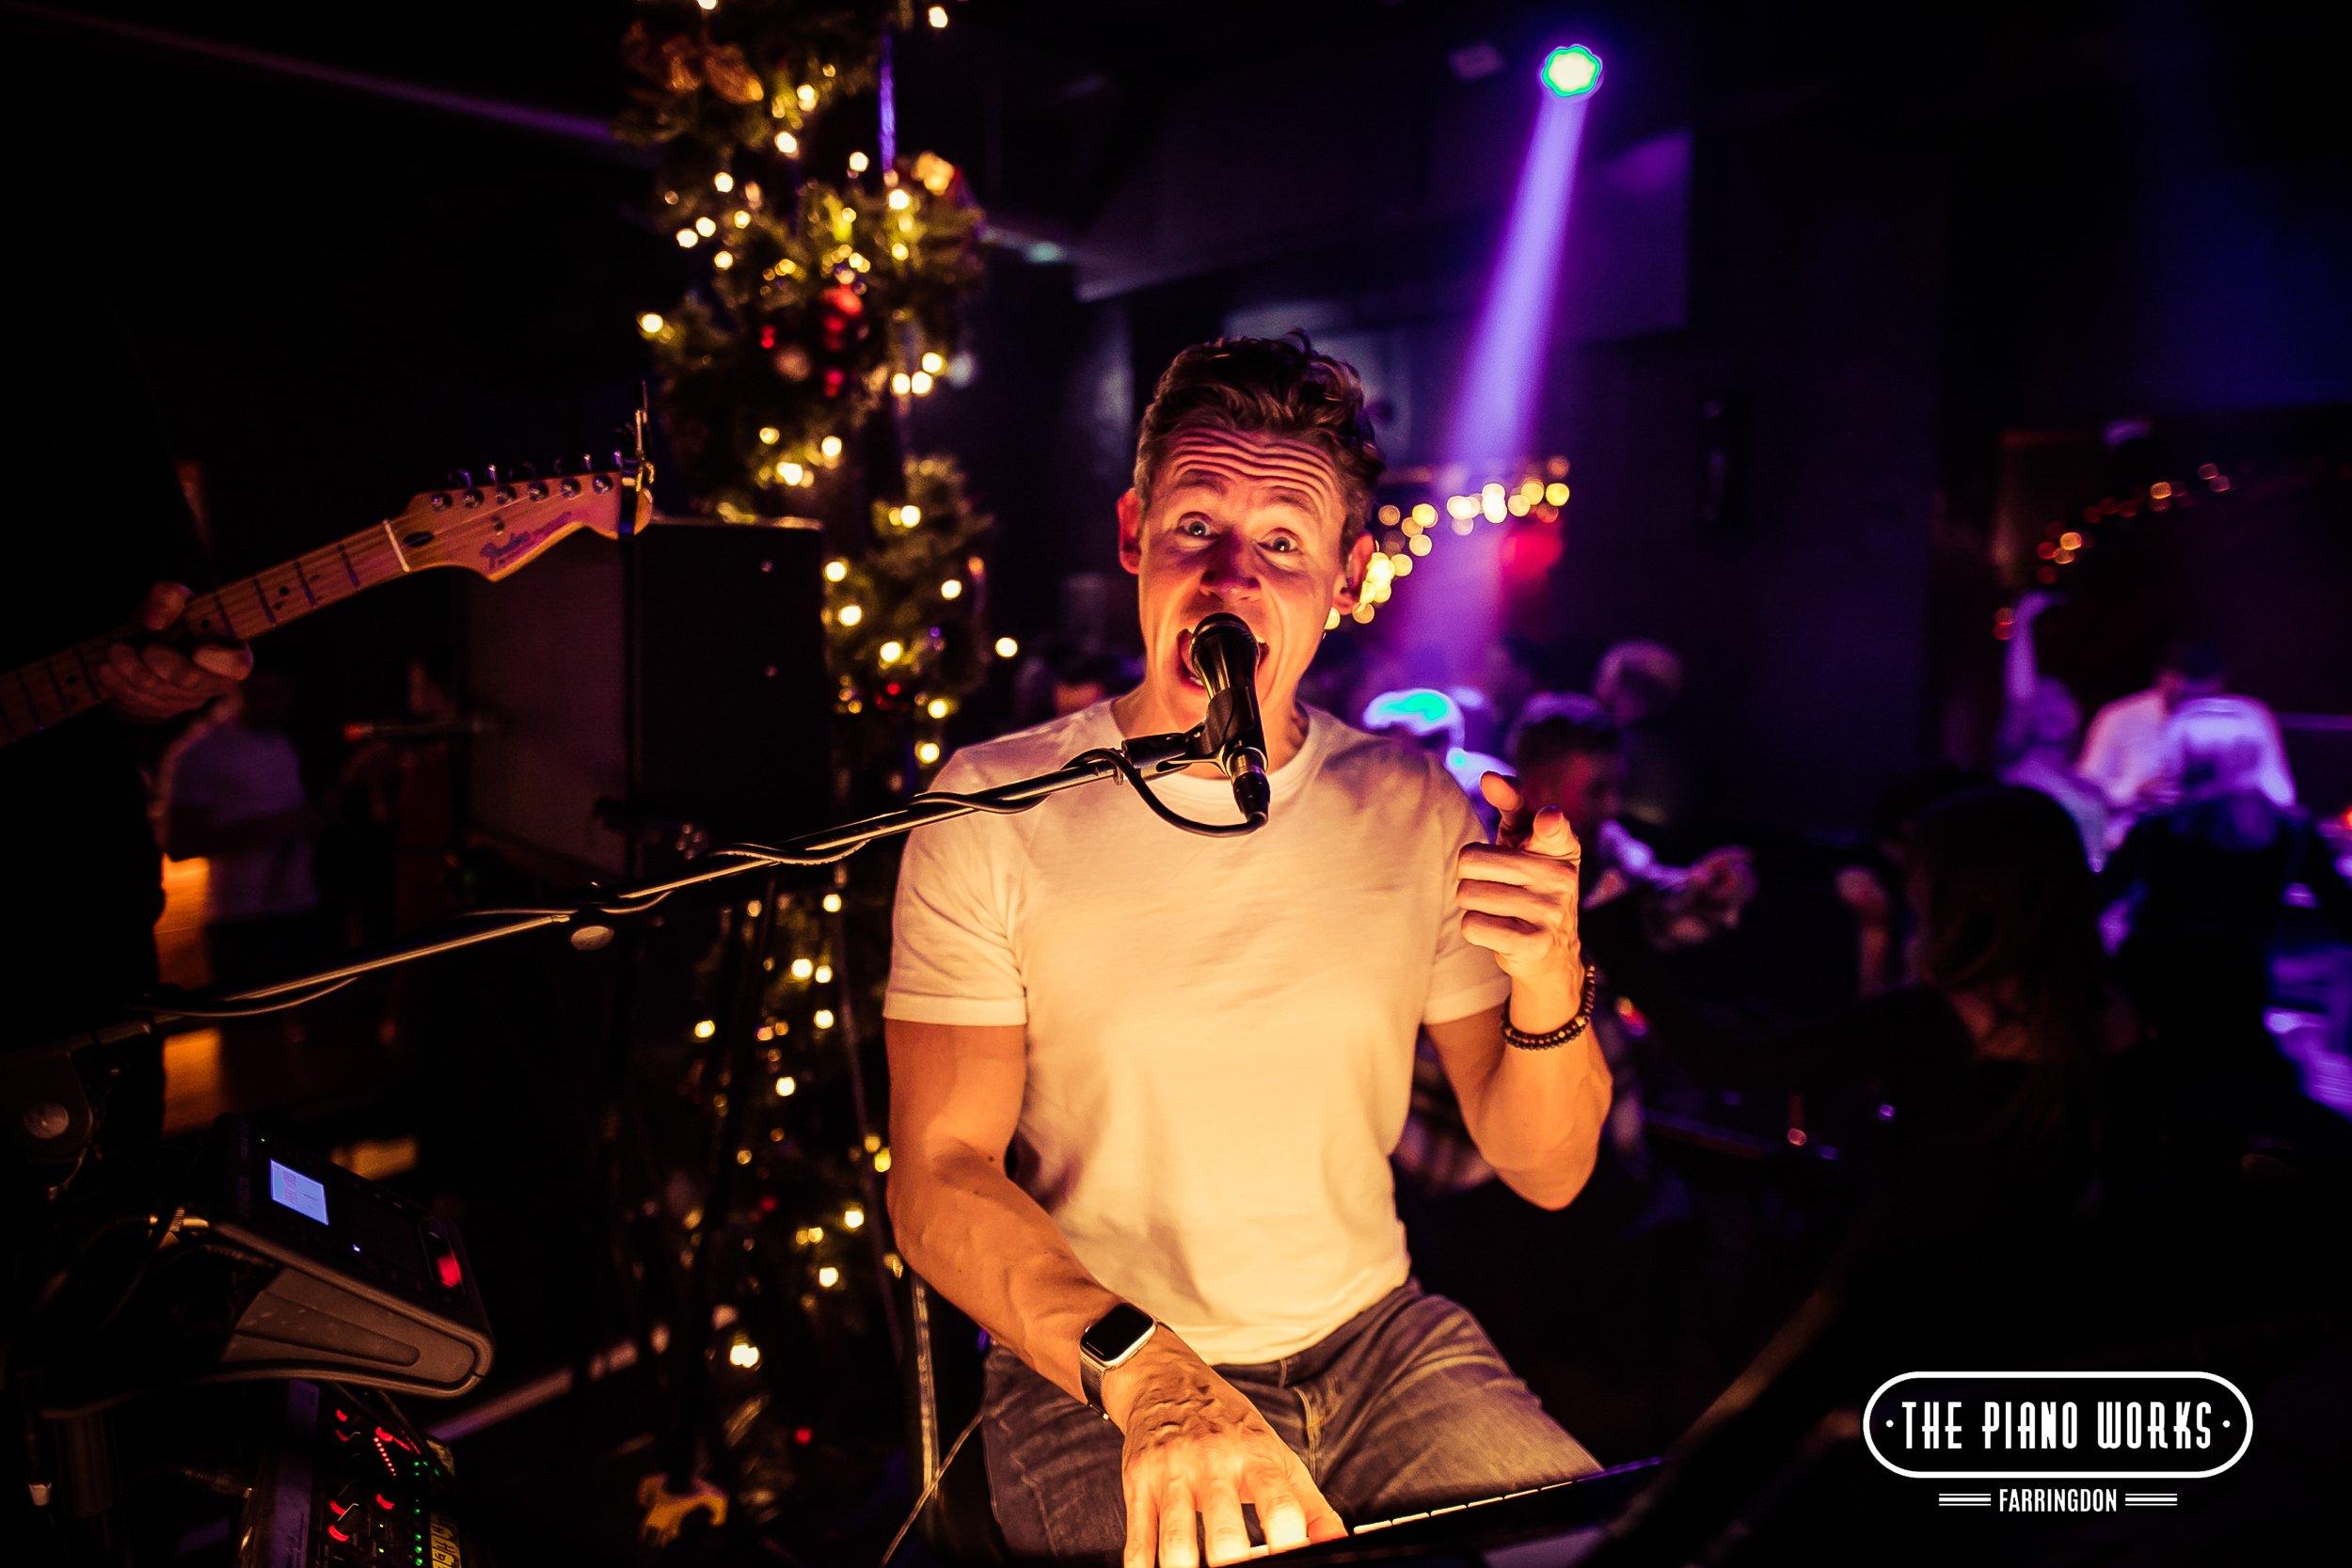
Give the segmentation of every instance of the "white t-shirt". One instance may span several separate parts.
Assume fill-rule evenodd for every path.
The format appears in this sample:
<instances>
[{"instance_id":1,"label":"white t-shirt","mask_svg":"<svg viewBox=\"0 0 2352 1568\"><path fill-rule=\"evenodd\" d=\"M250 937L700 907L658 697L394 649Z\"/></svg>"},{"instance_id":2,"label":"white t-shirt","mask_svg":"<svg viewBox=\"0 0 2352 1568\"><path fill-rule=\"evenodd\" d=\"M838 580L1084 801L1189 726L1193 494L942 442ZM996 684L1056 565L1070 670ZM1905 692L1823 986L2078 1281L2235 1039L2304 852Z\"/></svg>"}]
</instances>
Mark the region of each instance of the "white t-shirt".
<instances>
[{"instance_id":1,"label":"white t-shirt","mask_svg":"<svg viewBox=\"0 0 2352 1568\"><path fill-rule=\"evenodd\" d=\"M1465 941L1454 897L1457 848L1483 838L1470 806L1439 760L1309 707L1306 741L1273 775L1270 823L1255 834L1209 838L1161 823L1123 783L1084 784L1016 816L970 815L911 833L898 888L887 1017L949 1024L1027 1025L1027 1080L1016 1134L1017 1180L1054 1219L1080 1260L1102 1284L1167 1323L1212 1364L1260 1363L1304 1350L1405 1280L1409 1267L1387 1162L1406 1119L1417 1027L1499 1006L1510 986L1488 952ZM1080 752L1122 741L1107 702L954 754L932 787L965 791L1055 768ZM1238 819L1225 781L1177 774L1151 781L1169 808L1203 822Z\"/></svg>"},{"instance_id":2,"label":"white t-shirt","mask_svg":"<svg viewBox=\"0 0 2352 1568\"><path fill-rule=\"evenodd\" d=\"M2128 811L2140 807L2142 790L2163 779L2166 769L2164 736L2169 715L2160 691L2152 688L2108 703L2096 713L2087 731L2077 771L2103 789L2111 804ZM2257 781L2262 792L2282 809L2293 808L2296 796L2276 721L2267 708L2250 698L2232 697L2262 711L2265 729ZM2111 838L2128 826L2128 817L2110 824Z\"/></svg>"}]
</instances>

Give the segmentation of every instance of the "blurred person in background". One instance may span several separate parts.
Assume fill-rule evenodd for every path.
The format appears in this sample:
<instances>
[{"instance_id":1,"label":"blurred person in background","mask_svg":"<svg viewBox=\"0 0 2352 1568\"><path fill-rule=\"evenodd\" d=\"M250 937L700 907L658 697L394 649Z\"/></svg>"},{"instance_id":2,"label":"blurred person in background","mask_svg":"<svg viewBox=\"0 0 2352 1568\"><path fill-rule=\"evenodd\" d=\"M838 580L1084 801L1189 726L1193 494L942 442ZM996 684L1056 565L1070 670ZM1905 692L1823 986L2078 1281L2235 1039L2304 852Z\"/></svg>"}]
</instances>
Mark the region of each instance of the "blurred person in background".
<instances>
[{"instance_id":1,"label":"blurred person in background","mask_svg":"<svg viewBox=\"0 0 2352 1568\"><path fill-rule=\"evenodd\" d=\"M2104 791L2114 813L2108 826L2108 845L2120 843L2137 815L2165 806L2179 794L2179 781L2168 769L2164 740L2167 719L2185 704L2227 693L2227 669L2219 650L2210 641L2184 640L2168 648L2152 687L2107 704L2093 717L2085 737L2078 771ZM2261 721L2259 755L2250 774L2253 783L2278 808L2293 808L2296 796L2275 717L2253 698L2235 698Z\"/></svg>"},{"instance_id":2,"label":"blurred person in background","mask_svg":"<svg viewBox=\"0 0 2352 1568\"><path fill-rule=\"evenodd\" d=\"M266 978L296 967L317 949L319 897L313 868L313 843L324 822L302 778L300 759L288 731L295 693L284 673L265 667L253 673L243 690L220 698L212 721L183 738L165 765L162 793L165 848L175 859L204 858L208 863L205 941L215 984L232 984Z\"/></svg>"},{"instance_id":3,"label":"blurred person in background","mask_svg":"<svg viewBox=\"0 0 2352 1568\"><path fill-rule=\"evenodd\" d=\"M2270 961L2290 886L2305 886L2342 938L2352 938L2352 896L2315 822L2277 800L2276 724L2267 709L2247 698L2215 696L2186 700L2169 714L2157 738L2157 769L2176 798L2139 817L2104 869L2103 892L2128 906L2127 932L2117 953L2118 974L2169 1053L2196 1068L2291 1085L2295 1069L2277 1050L2264 1020L2270 994Z\"/></svg>"},{"instance_id":4,"label":"blurred person in background","mask_svg":"<svg viewBox=\"0 0 2352 1568\"><path fill-rule=\"evenodd\" d=\"M1697 793L1695 754L1681 708L1685 678L1683 660L1674 650L1655 641L1629 641L1613 645L1601 657L1595 678L1594 693L1618 730L1623 759L1622 816L1649 842L1677 849L1689 831Z\"/></svg>"},{"instance_id":5,"label":"blurred person in background","mask_svg":"<svg viewBox=\"0 0 2352 1568\"><path fill-rule=\"evenodd\" d=\"M2016 605L2005 659L2004 702L1999 747L2002 782L2041 790L2058 801L2078 824L2092 868L2101 865L2107 848L2108 800L2105 788L2077 770L2074 761L2083 727L2080 707L2063 682L2039 673L2034 622L2059 600L2056 594L2031 592Z\"/></svg>"},{"instance_id":6,"label":"blurred person in background","mask_svg":"<svg viewBox=\"0 0 2352 1568\"><path fill-rule=\"evenodd\" d=\"M160 860L149 820L147 772L177 722L238 684L252 666L243 644L187 643L171 637L195 584L208 580L201 541L127 336L73 277L36 277L5 351L13 380L29 393L12 434L28 459L11 471L9 569L0 575L0 670L59 654L114 626L119 638L85 675L105 707L34 732L28 711L12 702L0 757L0 879L16 912L0 942L0 974L9 1004L0 1019L0 1045L38 1042L85 1025L96 1010L151 987L157 977L153 926L163 908ZM130 1154L154 1145L162 1125L161 1047L151 1041L82 1062L93 1101L104 1100L105 1142Z\"/></svg>"},{"instance_id":7,"label":"blurred person in background","mask_svg":"<svg viewBox=\"0 0 2352 1568\"><path fill-rule=\"evenodd\" d=\"M1557 808L1584 849L1581 866L1581 908L1590 911L1623 900L1638 911L1643 939L1661 952L1692 947L1736 927L1756 888L1752 860L1745 848L1721 847L1685 869L1667 865L1617 818L1624 768L1619 731L1597 699L1577 693L1545 693L1530 697L1509 739L1518 788L1533 809ZM1435 1053L1424 1039L1417 1056L1414 1107L1395 1157L1400 1167L1428 1193L1456 1192L1491 1180L1496 1174L1476 1157ZM1593 1027L1614 1076L1615 1091L1608 1125L1608 1138L1616 1154L1639 1167L1648 1164L1641 1140L1642 1100L1631 1043L1604 987Z\"/></svg>"}]
</instances>

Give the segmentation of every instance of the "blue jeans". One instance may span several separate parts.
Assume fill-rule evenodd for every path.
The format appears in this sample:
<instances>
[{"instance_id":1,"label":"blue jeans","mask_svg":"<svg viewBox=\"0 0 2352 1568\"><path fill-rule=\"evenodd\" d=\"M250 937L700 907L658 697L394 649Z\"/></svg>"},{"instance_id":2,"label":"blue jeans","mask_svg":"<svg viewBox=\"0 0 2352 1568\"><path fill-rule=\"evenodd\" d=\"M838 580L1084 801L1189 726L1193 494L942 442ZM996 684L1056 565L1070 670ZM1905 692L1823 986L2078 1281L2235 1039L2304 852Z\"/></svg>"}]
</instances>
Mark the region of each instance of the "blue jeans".
<instances>
[{"instance_id":1,"label":"blue jeans","mask_svg":"<svg viewBox=\"0 0 2352 1568\"><path fill-rule=\"evenodd\" d=\"M1593 1457L1548 1416L1464 1307L1408 1280L1315 1345L1273 1362L1216 1368L1301 1459L1318 1488L1349 1526L1576 1477L1599 1468ZM1018 1557L1073 1562L1119 1561L1125 1537L1121 1433L998 1345L986 1354L982 1430L993 1512L1009 1544ZM1244 1506L1251 1542L1263 1544L1253 1509Z\"/></svg>"}]
</instances>

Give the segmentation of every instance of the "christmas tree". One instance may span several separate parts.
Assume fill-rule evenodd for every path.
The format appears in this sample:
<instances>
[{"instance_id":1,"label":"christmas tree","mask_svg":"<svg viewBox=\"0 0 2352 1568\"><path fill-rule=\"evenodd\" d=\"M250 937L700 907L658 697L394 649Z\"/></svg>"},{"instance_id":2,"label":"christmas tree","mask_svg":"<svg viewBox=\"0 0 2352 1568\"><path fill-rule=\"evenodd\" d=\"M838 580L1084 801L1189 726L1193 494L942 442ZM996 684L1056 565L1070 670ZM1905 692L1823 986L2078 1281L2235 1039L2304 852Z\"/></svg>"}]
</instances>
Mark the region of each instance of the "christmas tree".
<instances>
[{"instance_id":1,"label":"christmas tree","mask_svg":"<svg viewBox=\"0 0 2352 1568\"><path fill-rule=\"evenodd\" d=\"M895 146L891 55L898 33L946 25L945 8L781 0L642 0L622 49L636 81L620 133L657 150L656 219L698 265L684 297L637 317L654 361L672 483L722 521L818 518L826 529L825 617L835 701L835 769L845 805L904 795L939 761L944 725L984 672L982 531L953 461L907 451L908 407L944 384L957 356L960 309L978 280L978 214L956 167L930 152L902 156ZM873 1074L896 855L875 848L818 878L780 879L723 907L694 982L707 1015L675 1026L715 1049L672 1040L714 1181L677 1181L664 1207L682 1275L723 1268L711 1293L739 1316L715 1347L724 1474L737 1509L766 1513L798 1490L843 1487L842 1458L874 1432L849 1433L841 1393L817 1380L886 1350L891 1282L903 1272L882 1229L881 1179L889 1167Z\"/></svg>"}]
</instances>

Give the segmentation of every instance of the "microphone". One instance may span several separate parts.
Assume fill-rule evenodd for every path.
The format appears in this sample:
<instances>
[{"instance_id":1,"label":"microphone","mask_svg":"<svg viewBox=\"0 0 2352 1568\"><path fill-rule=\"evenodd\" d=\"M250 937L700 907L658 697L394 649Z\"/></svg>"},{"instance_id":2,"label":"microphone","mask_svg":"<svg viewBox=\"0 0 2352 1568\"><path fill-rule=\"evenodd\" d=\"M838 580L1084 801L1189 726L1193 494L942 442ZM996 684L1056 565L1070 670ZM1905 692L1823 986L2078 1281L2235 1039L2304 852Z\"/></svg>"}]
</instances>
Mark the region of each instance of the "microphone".
<instances>
[{"instance_id":1,"label":"microphone","mask_svg":"<svg viewBox=\"0 0 2352 1568\"><path fill-rule=\"evenodd\" d=\"M1232 784L1236 805L1245 817L1263 822L1270 813L1270 792L1263 722L1254 683L1259 643L1242 618L1222 610L1205 617L1193 631L1189 658L1209 697L1201 733L1205 746Z\"/></svg>"}]
</instances>

